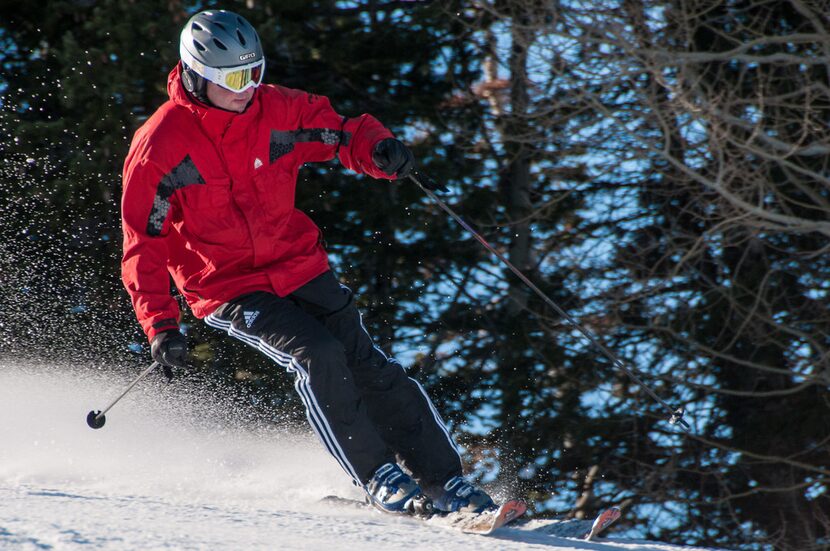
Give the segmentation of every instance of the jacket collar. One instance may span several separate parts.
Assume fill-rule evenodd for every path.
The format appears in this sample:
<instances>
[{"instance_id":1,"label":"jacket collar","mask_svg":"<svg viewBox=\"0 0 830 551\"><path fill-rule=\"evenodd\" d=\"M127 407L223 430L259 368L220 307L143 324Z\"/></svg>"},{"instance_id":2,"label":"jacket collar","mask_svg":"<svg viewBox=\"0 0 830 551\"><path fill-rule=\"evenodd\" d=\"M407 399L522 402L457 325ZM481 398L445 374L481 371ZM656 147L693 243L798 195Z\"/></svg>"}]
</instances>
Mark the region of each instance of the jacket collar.
<instances>
[{"instance_id":1,"label":"jacket collar","mask_svg":"<svg viewBox=\"0 0 830 551\"><path fill-rule=\"evenodd\" d=\"M176 104L184 107L194 113L207 135L214 141L218 141L232 122L246 122L254 119L260 110L260 92L256 90L248 107L243 113L237 113L209 106L200 102L186 92L181 81L182 66L180 61L175 68L169 73L167 87L170 99Z\"/></svg>"}]
</instances>

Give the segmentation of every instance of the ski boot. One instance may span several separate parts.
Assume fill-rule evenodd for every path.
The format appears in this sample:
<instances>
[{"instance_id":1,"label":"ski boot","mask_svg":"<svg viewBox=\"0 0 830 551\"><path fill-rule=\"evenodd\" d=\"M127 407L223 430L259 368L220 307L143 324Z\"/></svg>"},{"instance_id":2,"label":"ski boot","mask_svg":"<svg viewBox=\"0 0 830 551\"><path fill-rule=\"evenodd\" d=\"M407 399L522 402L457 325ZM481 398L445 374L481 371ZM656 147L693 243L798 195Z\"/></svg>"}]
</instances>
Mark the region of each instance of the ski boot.
<instances>
[{"instance_id":1,"label":"ski boot","mask_svg":"<svg viewBox=\"0 0 830 551\"><path fill-rule=\"evenodd\" d=\"M468 512L477 514L482 512L494 510L498 508L488 494L482 490L465 481L462 477L456 476L447 481L443 487L439 495L433 496L433 504L436 509L445 512Z\"/></svg>"},{"instance_id":2,"label":"ski boot","mask_svg":"<svg viewBox=\"0 0 830 551\"><path fill-rule=\"evenodd\" d=\"M366 486L367 499L370 504L384 512L407 514L419 516L428 516L432 514L433 508L431 500L423 494L419 485L401 470L397 464L387 463L378 468Z\"/></svg>"}]
</instances>

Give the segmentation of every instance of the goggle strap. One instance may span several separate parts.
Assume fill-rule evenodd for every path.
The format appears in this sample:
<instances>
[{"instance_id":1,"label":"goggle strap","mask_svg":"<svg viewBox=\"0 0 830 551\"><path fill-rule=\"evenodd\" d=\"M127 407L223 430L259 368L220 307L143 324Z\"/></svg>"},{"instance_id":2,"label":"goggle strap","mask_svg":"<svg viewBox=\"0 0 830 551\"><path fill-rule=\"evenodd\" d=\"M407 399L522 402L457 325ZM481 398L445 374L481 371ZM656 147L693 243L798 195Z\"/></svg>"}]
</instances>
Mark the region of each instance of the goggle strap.
<instances>
[{"instance_id":1,"label":"goggle strap","mask_svg":"<svg viewBox=\"0 0 830 551\"><path fill-rule=\"evenodd\" d=\"M261 59L255 62L242 66L226 68L215 68L207 66L196 60L184 46L180 44L180 55L183 63L185 64L202 77L226 89L236 92L241 92L246 90L250 87L256 87L261 83L264 72L265 64L265 60ZM255 80L249 79L240 84L240 88L231 88L227 82L228 76L238 71L248 71L252 77L256 68L260 68L259 74L259 78Z\"/></svg>"}]
</instances>

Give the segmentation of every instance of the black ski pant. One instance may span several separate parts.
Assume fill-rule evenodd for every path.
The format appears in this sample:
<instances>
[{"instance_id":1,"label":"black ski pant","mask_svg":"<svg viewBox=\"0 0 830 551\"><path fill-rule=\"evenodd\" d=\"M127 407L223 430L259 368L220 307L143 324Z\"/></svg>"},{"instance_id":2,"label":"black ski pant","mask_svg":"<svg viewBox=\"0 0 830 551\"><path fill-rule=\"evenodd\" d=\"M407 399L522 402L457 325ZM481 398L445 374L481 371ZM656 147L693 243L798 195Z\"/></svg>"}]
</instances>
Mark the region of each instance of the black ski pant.
<instances>
[{"instance_id":1,"label":"black ski pant","mask_svg":"<svg viewBox=\"0 0 830 551\"><path fill-rule=\"evenodd\" d=\"M454 444L436 409L419 383L407 376L402 366L375 346L365 328L351 292L329 270L284 298L264 291L245 294L224 304L205 319L210 326L220 329L256 348L295 376L295 387L305 406L308 420L324 445L349 475L360 485L365 485L380 465L397 460L414 475L426 492L432 493L450 478L461 474L461 461Z\"/></svg>"}]
</instances>

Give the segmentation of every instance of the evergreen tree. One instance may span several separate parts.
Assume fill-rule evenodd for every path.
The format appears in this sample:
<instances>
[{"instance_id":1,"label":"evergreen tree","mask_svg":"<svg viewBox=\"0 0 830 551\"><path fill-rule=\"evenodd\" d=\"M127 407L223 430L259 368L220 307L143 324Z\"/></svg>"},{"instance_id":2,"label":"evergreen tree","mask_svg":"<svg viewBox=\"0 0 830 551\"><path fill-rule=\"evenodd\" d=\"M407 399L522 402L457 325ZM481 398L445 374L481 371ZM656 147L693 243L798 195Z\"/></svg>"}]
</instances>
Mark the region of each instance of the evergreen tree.
<instances>
[{"instance_id":1,"label":"evergreen tree","mask_svg":"<svg viewBox=\"0 0 830 551\"><path fill-rule=\"evenodd\" d=\"M213 1L195 7L177 2L47 2L41 5L4 4L0 16L4 49L2 84L2 128L15 139L4 140L0 206L3 212L2 287L4 310L0 315L3 351L113 363L127 355L128 345L141 352L135 359L145 364L147 347L120 281L120 171L133 133L166 98L167 75L178 60L178 33L190 14L215 6ZM441 178L449 164L440 157L440 121L435 106L447 96L455 80L469 78L467 68L440 70L445 50L459 48L453 23L425 5L371 2L306 1L273 3L237 2L220 6L240 12L260 30L267 57L266 81L328 96L337 110L348 117L370 112L414 145L420 161ZM335 269L361 295L368 328L389 345L402 318L420 310L421 265L444 255L442 248L453 236L422 233L421 194L410 182L393 183L354 176L334 162L304 168L299 184L298 203L324 229ZM296 408L291 381L257 353L222 337L185 315L194 356L209 378L241 381L257 391L259 402Z\"/></svg>"}]
</instances>

